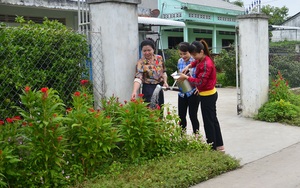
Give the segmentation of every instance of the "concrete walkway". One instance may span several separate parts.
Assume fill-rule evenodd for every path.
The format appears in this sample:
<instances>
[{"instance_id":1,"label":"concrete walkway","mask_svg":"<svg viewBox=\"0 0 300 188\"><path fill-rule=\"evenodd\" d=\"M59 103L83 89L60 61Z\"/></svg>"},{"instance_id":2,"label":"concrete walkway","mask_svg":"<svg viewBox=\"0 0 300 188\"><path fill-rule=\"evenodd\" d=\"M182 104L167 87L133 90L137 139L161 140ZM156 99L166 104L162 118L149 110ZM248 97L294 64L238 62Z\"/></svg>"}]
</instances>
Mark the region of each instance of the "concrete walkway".
<instances>
[{"instance_id":1,"label":"concrete walkway","mask_svg":"<svg viewBox=\"0 0 300 188\"><path fill-rule=\"evenodd\" d=\"M218 88L219 98L217 104L217 111L223 137L226 153L240 160L241 168L237 170L223 174L200 184L193 186L193 188L223 188L244 187L242 188L262 187L267 188L282 187L289 188L300 187L300 127L285 125L278 123L270 123L254 120L250 118L243 118L237 114L237 97L235 88ZM169 103L177 107L177 92L171 91L165 91L165 103ZM198 114L200 125L200 132L205 137L201 115L201 110ZM189 119L187 130L188 134L192 134L192 129Z\"/></svg>"}]
</instances>

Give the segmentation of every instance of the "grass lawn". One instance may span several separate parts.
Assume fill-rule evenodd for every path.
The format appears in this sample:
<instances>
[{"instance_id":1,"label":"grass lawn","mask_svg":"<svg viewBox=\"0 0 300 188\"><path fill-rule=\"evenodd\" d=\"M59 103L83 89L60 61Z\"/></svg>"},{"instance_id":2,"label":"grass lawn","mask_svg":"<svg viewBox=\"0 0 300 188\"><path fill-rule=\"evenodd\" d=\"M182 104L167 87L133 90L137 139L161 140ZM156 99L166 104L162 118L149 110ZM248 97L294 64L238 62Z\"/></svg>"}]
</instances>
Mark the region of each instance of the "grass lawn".
<instances>
[{"instance_id":1,"label":"grass lawn","mask_svg":"<svg viewBox=\"0 0 300 188\"><path fill-rule=\"evenodd\" d=\"M199 183L226 172L236 169L240 167L239 161L231 156L215 151L187 151L174 154L170 156L166 156L149 161L139 165L128 165L124 167L116 165L116 168L109 173L99 176L92 180L87 181L84 185L79 185L76 187L101 188L114 188L118 187L127 188L136 187L155 188L162 187L166 188L183 187L188 187Z\"/></svg>"}]
</instances>

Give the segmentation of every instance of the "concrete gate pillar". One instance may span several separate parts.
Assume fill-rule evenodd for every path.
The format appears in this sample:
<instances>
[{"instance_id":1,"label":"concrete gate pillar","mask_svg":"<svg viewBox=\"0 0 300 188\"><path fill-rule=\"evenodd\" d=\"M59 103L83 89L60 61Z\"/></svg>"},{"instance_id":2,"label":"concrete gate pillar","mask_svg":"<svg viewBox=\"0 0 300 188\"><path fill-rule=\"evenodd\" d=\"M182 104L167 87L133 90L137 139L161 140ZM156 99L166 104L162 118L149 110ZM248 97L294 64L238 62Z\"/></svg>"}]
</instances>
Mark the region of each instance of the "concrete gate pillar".
<instances>
[{"instance_id":1,"label":"concrete gate pillar","mask_svg":"<svg viewBox=\"0 0 300 188\"><path fill-rule=\"evenodd\" d=\"M138 50L139 46L138 35L138 13L137 6L142 0L86 0L90 7L91 42L93 67L93 79L95 102L98 103L102 97L110 97L113 95L120 98L120 102L126 100L130 100L132 90L135 71L135 67L138 57Z\"/></svg>"},{"instance_id":2,"label":"concrete gate pillar","mask_svg":"<svg viewBox=\"0 0 300 188\"><path fill-rule=\"evenodd\" d=\"M242 116L247 117L253 117L258 113L258 109L268 100L269 80L269 48L268 25L268 17L263 14L251 14L247 15L238 16L239 40L240 84L240 93Z\"/></svg>"}]
</instances>

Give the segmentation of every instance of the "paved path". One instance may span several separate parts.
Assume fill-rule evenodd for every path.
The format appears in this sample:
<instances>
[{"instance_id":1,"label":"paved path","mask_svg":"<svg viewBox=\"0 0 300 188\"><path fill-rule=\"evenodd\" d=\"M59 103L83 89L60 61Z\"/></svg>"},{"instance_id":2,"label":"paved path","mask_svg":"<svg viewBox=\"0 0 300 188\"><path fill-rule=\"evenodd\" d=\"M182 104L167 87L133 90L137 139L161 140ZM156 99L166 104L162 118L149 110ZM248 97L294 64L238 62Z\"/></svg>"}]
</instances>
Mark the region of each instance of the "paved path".
<instances>
[{"instance_id":1,"label":"paved path","mask_svg":"<svg viewBox=\"0 0 300 188\"><path fill-rule=\"evenodd\" d=\"M218 88L219 98L217 104L217 111L219 120L221 127L226 153L240 160L242 168L222 175L192 187L195 188L204 188L215 187L213 188L241 187L245 188L249 187L288 187L300 187L300 127L285 125L278 123L270 123L254 120L250 118L243 118L237 114L237 97L235 88ZM165 91L165 103L169 103L177 107L177 92L171 91ZM204 134L201 112L198 115L200 122L200 132ZM189 120L188 122L187 131L189 134L193 131Z\"/></svg>"}]
</instances>

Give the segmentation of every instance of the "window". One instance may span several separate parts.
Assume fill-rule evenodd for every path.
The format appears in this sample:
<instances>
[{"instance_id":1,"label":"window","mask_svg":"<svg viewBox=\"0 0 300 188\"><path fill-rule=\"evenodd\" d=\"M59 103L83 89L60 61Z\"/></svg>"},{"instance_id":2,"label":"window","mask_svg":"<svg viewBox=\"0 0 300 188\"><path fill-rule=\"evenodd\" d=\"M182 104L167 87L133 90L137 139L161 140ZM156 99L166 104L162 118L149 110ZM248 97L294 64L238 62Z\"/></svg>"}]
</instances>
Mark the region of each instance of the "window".
<instances>
[{"instance_id":1,"label":"window","mask_svg":"<svg viewBox=\"0 0 300 188\"><path fill-rule=\"evenodd\" d=\"M176 48L179 43L182 42L183 42L183 37L168 37L168 47L169 49Z\"/></svg>"},{"instance_id":2,"label":"window","mask_svg":"<svg viewBox=\"0 0 300 188\"><path fill-rule=\"evenodd\" d=\"M227 47L234 44L234 40L232 39L222 39L222 47Z\"/></svg>"},{"instance_id":3,"label":"window","mask_svg":"<svg viewBox=\"0 0 300 188\"><path fill-rule=\"evenodd\" d=\"M200 41L200 40L204 39L206 43L207 43L209 48L211 49L212 47L212 38L196 38L196 41Z\"/></svg>"}]
</instances>

